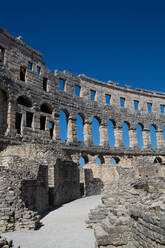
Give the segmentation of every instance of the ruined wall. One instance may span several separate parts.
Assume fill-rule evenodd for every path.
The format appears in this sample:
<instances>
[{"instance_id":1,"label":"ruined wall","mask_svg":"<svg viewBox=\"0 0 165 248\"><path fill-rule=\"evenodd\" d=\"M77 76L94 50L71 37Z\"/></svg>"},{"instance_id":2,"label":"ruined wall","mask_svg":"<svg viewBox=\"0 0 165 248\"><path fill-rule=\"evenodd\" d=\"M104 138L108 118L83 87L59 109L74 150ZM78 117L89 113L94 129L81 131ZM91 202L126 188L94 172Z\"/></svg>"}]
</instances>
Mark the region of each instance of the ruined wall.
<instances>
[{"instance_id":1,"label":"ruined wall","mask_svg":"<svg viewBox=\"0 0 165 248\"><path fill-rule=\"evenodd\" d=\"M26 160L21 159L17 156L12 158L12 162L8 162L8 167L4 167L0 166L0 196L1 200L0 209L0 231L11 231L25 229L36 229L39 223L40 218L38 214L48 209L48 178L47 167L39 165L37 162Z\"/></svg>"}]
</instances>

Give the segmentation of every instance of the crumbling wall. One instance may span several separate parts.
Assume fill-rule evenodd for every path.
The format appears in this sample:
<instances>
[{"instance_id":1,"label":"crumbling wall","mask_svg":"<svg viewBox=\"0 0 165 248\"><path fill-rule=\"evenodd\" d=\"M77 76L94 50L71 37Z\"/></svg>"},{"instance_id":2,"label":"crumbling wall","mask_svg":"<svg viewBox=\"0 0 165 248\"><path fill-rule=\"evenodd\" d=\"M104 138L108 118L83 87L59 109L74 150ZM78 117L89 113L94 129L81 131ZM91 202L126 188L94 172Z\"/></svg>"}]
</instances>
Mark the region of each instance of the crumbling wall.
<instances>
[{"instance_id":1,"label":"crumbling wall","mask_svg":"<svg viewBox=\"0 0 165 248\"><path fill-rule=\"evenodd\" d=\"M25 229L36 229L39 223L40 216L38 214L48 209L48 173L47 167L39 164L37 162L26 160L21 159L17 156L18 157L13 157L12 162L8 163L8 168L7 166L3 167L2 165L0 168L0 196L1 200L0 209L0 231L11 231Z\"/></svg>"}]
</instances>

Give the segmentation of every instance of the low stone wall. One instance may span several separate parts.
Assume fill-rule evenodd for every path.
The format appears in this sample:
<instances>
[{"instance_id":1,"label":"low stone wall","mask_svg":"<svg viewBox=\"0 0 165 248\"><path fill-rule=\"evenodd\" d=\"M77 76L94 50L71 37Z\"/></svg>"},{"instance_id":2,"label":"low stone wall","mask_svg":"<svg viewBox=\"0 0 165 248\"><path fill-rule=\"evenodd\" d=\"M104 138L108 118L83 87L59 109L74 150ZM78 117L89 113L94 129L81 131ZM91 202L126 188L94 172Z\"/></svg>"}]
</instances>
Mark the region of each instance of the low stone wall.
<instances>
[{"instance_id":1,"label":"low stone wall","mask_svg":"<svg viewBox=\"0 0 165 248\"><path fill-rule=\"evenodd\" d=\"M102 204L90 212L89 219L87 223L88 227L93 227L94 229L96 240L96 247L99 248L116 248L114 247L129 248L149 247L158 248L165 247L165 197L165 177L156 176L148 178L145 174L140 178L130 178L126 180L122 179L117 183L111 184L104 189L104 195L102 198ZM151 165L145 167L147 168L151 167Z\"/></svg>"},{"instance_id":2,"label":"low stone wall","mask_svg":"<svg viewBox=\"0 0 165 248\"><path fill-rule=\"evenodd\" d=\"M0 166L0 197L1 201L0 206L0 231L4 232L25 229L36 229L39 223L40 217L38 214L48 209L48 184L47 167L41 165L34 161L20 159L19 157L13 157L7 167Z\"/></svg>"},{"instance_id":3,"label":"low stone wall","mask_svg":"<svg viewBox=\"0 0 165 248\"><path fill-rule=\"evenodd\" d=\"M58 206L62 204L76 199L80 197L80 180L79 169L77 165L71 161L63 161L59 159L58 158L54 167L54 187L50 187L50 202L51 202L53 206Z\"/></svg>"},{"instance_id":4,"label":"low stone wall","mask_svg":"<svg viewBox=\"0 0 165 248\"><path fill-rule=\"evenodd\" d=\"M90 169L85 168L80 168L80 179L81 191L81 195L88 196L101 194L101 191L104 185L101 179L99 178L94 178L93 175L93 171Z\"/></svg>"}]
</instances>

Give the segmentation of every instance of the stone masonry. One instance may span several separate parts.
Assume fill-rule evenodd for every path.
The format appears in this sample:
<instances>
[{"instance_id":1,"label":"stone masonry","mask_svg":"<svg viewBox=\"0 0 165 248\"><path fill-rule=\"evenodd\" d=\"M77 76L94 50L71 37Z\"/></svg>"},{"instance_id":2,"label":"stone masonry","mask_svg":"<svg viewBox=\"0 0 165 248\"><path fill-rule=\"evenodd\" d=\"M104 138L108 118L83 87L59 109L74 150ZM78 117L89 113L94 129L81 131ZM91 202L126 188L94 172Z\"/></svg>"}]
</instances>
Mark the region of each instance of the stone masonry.
<instances>
[{"instance_id":1,"label":"stone masonry","mask_svg":"<svg viewBox=\"0 0 165 248\"><path fill-rule=\"evenodd\" d=\"M0 207L0 231L11 231L25 228L34 229L38 227L41 214L52 208L85 195L99 194L108 185L121 185L131 178L136 181L139 177L150 177L155 176L164 178L165 150L164 132L165 122L165 93L146 90L138 88L134 90L129 86L120 87L117 83L110 81L106 83L90 78L85 75L75 75L69 72L56 70L53 75L44 64L42 54L28 46L19 38L14 38L5 29L0 29L0 142L0 194L1 198ZM128 212L125 220L121 217L121 222L129 222L134 231L135 241L142 224L134 219L146 222L140 215L134 218L135 212ZM99 122L100 145L94 145L92 134L92 122L94 116ZM67 136L66 141L61 141L60 118L60 110L65 114L67 125ZM78 140L77 125L77 114L81 117L83 124L83 141ZM108 134L108 121L112 122L115 141L113 146L109 143ZM124 145L122 122L128 126L129 146ZM150 125L155 129L157 144L156 149L152 145L150 135ZM143 146L139 147L137 137L137 123L141 127ZM84 168L79 168L79 161L80 155L85 162ZM100 164L96 164L96 158L100 159ZM132 194L128 193L128 198L132 199ZM132 233L128 231L132 243ZM105 245L98 242L100 248ZM76 87L80 90L76 93ZM124 238L123 248L126 242ZM150 165L146 169L145 165ZM142 233L146 231L142 229Z\"/></svg>"}]
</instances>

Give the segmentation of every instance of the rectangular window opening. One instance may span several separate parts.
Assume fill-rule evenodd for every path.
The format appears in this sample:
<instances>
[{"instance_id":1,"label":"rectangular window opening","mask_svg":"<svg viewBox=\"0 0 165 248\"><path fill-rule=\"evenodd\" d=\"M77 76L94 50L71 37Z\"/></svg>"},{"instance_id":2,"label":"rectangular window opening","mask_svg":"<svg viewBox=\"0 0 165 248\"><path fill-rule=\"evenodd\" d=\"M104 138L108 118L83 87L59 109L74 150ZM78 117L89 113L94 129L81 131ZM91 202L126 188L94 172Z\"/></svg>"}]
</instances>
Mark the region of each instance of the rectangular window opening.
<instances>
[{"instance_id":1,"label":"rectangular window opening","mask_svg":"<svg viewBox=\"0 0 165 248\"><path fill-rule=\"evenodd\" d=\"M18 134L22 133L21 132L21 126L22 114L20 113L16 113L15 125L15 129L16 129Z\"/></svg>"},{"instance_id":2,"label":"rectangular window opening","mask_svg":"<svg viewBox=\"0 0 165 248\"><path fill-rule=\"evenodd\" d=\"M59 79L59 90L60 90L64 91L65 85L65 81L63 79Z\"/></svg>"},{"instance_id":3,"label":"rectangular window opening","mask_svg":"<svg viewBox=\"0 0 165 248\"><path fill-rule=\"evenodd\" d=\"M95 101L95 99L96 91L92 90L90 90L91 96L91 100L94 101Z\"/></svg>"},{"instance_id":4,"label":"rectangular window opening","mask_svg":"<svg viewBox=\"0 0 165 248\"><path fill-rule=\"evenodd\" d=\"M134 109L137 110L139 109L139 101L135 100L134 101Z\"/></svg>"},{"instance_id":5,"label":"rectangular window opening","mask_svg":"<svg viewBox=\"0 0 165 248\"><path fill-rule=\"evenodd\" d=\"M110 104L110 102L111 96L107 94L105 94L106 102L106 104Z\"/></svg>"},{"instance_id":6,"label":"rectangular window opening","mask_svg":"<svg viewBox=\"0 0 165 248\"><path fill-rule=\"evenodd\" d=\"M32 63L30 62L28 62L28 69L31 70L32 70Z\"/></svg>"},{"instance_id":7,"label":"rectangular window opening","mask_svg":"<svg viewBox=\"0 0 165 248\"><path fill-rule=\"evenodd\" d=\"M147 103L147 108L148 112L152 112L152 104L151 103Z\"/></svg>"},{"instance_id":8,"label":"rectangular window opening","mask_svg":"<svg viewBox=\"0 0 165 248\"><path fill-rule=\"evenodd\" d=\"M21 81L25 81L26 72L26 68L22 66L20 68L20 79Z\"/></svg>"},{"instance_id":9,"label":"rectangular window opening","mask_svg":"<svg viewBox=\"0 0 165 248\"><path fill-rule=\"evenodd\" d=\"M0 62L3 62L4 58L4 48L0 47Z\"/></svg>"},{"instance_id":10,"label":"rectangular window opening","mask_svg":"<svg viewBox=\"0 0 165 248\"><path fill-rule=\"evenodd\" d=\"M43 90L47 92L48 91L47 87L47 83L48 79L47 78L43 78Z\"/></svg>"},{"instance_id":11,"label":"rectangular window opening","mask_svg":"<svg viewBox=\"0 0 165 248\"><path fill-rule=\"evenodd\" d=\"M125 98L121 97L120 98L120 106L124 108L125 106Z\"/></svg>"},{"instance_id":12,"label":"rectangular window opening","mask_svg":"<svg viewBox=\"0 0 165 248\"><path fill-rule=\"evenodd\" d=\"M49 122L49 128L50 138L52 139L53 138L54 124L53 122Z\"/></svg>"},{"instance_id":13,"label":"rectangular window opening","mask_svg":"<svg viewBox=\"0 0 165 248\"><path fill-rule=\"evenodd\" d=\"M37 72L39 75L41 71L41 67L37 65Z\"/></svg>"},{"instance_id":14,"label":"rectangular window opening","mask_svg":"<svg viewBox=\"0 0 165 248\"><path fill-rule=\"evenodd\" d=\"M80 88L81 90L80 86L76 85L75 88L75 96L81 97L80 96Z\"/></svg>"},{"instance_id":15,"label":"rectangular window opening","mask_svg":"<svg viewBox=\"0 0 165 248\"><path fill-rule=\"evenodd\" d=\"M165 105L160 105L160 110L162 114L165 113Z\"/></svg>"},{"instance_id":16,"label":"rectangular window opening","mask_svg":"<svg viewBox=\"0 0 165 248\"><path fill-rule=\"evenodd\" d=\"M30 128L32 127L33 115L34 114L30 112L26 112L26 126Z\"/></svg>"},{"instance_id":17,"label":"rectangular window opening","mask_svg":"<svg viewBox=\"0 0 165 248\"><path fill-rule=\"evenodd\" d=\"M40 130L45 130L46 121L46 117L44 116L40 116Z\"/></svg>"}]
</instances>

